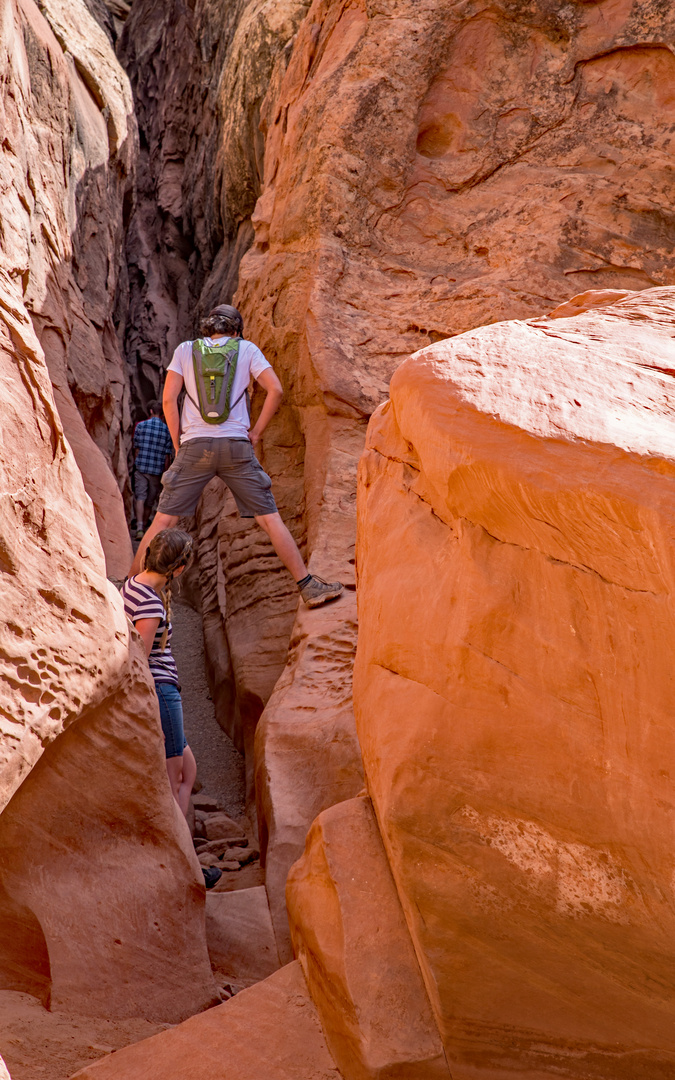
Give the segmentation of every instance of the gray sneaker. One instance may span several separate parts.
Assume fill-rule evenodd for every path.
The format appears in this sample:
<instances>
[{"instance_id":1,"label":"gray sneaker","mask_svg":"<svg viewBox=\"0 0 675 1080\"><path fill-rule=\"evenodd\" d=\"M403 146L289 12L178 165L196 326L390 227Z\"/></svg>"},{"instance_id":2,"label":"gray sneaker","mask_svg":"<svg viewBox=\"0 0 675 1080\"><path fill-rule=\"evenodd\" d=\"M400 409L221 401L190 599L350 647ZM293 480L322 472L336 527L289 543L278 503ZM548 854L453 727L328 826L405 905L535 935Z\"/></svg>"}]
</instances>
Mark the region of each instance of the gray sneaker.
<instances>
[{"instance_id":1,"label":"gray sneaker","mask_svg":"<svg viewBox=\"0 0 675 1080\"><path fill-rule=\"evenodd\" d=\"M328 583L319 577L312 575L311 579L301 590L301 597L308 608L313 608L321 605L326 602L334 599L341 595L344 590L344 586L338 582Z\"/></svg>"}]
</instances>

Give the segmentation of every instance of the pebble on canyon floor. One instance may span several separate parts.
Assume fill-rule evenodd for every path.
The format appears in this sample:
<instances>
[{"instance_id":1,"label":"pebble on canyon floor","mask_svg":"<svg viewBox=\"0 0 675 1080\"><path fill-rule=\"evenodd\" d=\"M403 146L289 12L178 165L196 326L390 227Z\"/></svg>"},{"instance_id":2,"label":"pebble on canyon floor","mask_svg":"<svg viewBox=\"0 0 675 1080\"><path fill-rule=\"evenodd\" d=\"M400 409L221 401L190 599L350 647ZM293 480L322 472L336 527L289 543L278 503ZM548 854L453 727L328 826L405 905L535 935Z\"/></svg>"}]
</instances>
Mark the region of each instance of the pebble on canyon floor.
<instances>
[{"instance_id":1,"label":"pebble on canyon floor","mask_svg":"<svg viewBox=\"0 0 675 1080\"><path fill-rule=\"evenodd\" d=\"M242 826L218 809L217 801L206 796L198 796L194 798L195 812L195 828L194 845L201 867L216 867L227 872L239 871L245 866L252 870L251 864L256 863L260 856L259 848L251 843ZM201 808L209 806L209 810Z\"/></svg>"}]
</instances>

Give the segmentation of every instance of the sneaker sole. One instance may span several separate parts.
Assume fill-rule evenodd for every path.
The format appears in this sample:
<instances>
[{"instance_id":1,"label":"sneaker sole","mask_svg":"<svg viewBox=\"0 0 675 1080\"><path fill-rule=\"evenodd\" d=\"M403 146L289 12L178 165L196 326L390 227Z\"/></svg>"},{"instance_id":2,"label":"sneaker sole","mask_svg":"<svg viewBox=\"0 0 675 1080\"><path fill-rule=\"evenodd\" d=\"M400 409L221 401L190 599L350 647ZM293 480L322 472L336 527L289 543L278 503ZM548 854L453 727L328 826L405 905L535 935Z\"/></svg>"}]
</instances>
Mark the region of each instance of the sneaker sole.
<instances>
[{"instance_id":1,"label":"sneaker sole","mask_svg":"<svg viewBox=\"0 0 675 1080\"><path fill-rule=\"evenodd\" d=\"M311 609L320 606L329 601L337 598L343 594L344 588L342 587L338 590L334 590L324 593L320 596L314 598L304 602L306 606Z\"/></svg>"}]
</instances>

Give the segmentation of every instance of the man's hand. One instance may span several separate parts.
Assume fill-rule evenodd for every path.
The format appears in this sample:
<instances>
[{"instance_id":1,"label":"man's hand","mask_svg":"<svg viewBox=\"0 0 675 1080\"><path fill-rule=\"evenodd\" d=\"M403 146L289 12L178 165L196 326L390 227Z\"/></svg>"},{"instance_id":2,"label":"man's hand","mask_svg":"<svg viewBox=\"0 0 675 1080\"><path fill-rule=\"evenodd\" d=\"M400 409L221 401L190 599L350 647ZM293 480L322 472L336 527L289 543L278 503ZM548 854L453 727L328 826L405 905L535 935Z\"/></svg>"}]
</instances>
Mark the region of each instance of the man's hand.
<instances>
[{"instance_id":1,"label":"man's hand","mask_svg":"<svg viewBox=\"0 0 675 1080\"><path fill-rule=\"evenodd\" d=\"M254 448L256 447L259 442L261 437L261 433L254 428L247 432L248 437Z\"/></svg>"}]
</instances>

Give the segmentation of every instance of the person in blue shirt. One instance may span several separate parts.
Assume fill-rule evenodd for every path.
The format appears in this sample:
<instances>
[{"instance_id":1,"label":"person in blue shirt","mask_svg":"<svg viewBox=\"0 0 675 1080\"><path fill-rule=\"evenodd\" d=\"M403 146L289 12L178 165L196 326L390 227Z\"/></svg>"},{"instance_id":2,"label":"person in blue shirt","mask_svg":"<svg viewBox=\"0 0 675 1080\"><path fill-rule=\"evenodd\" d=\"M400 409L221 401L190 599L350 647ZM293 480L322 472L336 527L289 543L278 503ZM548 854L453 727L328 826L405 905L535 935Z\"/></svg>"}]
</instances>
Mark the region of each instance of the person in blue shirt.
<instances>
[{"instance_id":1,"label":"person in blue shirt","mask_svg":"<svg viewBox=\"0 0 675 1080\"><path fill-rule=\"evenodd\" d=\"M136 538L141 540L147 527L148 519L160 491L162 474L168 469L173 451L173 445L168 427L161 418L161 405L156 401L151 401L148 406L149 419L141 422L136 426L133 439L135 462L135 471L134 486L136 521Z\"/></svg>"}]
</instances>

